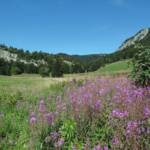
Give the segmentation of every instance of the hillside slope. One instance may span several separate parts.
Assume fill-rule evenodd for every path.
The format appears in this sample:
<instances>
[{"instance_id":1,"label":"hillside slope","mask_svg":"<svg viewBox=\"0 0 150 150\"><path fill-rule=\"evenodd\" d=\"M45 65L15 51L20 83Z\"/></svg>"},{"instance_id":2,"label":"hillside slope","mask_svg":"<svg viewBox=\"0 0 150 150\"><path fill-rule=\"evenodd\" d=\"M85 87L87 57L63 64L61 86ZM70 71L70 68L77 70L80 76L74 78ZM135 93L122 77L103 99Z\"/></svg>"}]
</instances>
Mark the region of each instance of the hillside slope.
<instances>
[{"instance_id":1,"label":"hillside slope","mask_svg":"<svg viewBox=\"0 0 150 150\"><path fill-rule=\"evenodd\" d=\"M124 61L119 61L105 65L106 66L102 67L95 72L97 73L104 74L108 74L123 73L127 73L131 71L132 67L132 65L131 60L122 60Z\"/></svg>"},{"instance_id":2,"label":"hillside slope","mask_svg":"<svg viewBox=\"0 0 150 150\"><path fill-rule=\"evenodd\" d=\"M124 41L121 45L118 50L120 51L123 50L129 49L130 47L136 49L148 47L150 47L150 28L146 28L144 29L143 29L138 32L133 36Z\"/></svg>"}]
</instances>

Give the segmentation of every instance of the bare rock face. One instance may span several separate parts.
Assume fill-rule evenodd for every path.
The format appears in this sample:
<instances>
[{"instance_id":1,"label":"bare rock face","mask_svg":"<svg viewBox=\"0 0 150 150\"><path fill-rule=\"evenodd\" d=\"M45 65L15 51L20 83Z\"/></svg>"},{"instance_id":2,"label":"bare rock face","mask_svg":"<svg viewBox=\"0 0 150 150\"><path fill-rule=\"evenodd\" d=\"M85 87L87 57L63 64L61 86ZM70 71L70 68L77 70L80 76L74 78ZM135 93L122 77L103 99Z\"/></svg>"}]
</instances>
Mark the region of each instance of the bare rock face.
<instances>
[{"instance_id":1,"label":"bare rock face","mask_svg":"<svg viewBox=\"0 0 150 150\"><path fill-rule=\"evenodd\" d=\"M10 52L2 49L0 49L0 58L2 58L6 61L8 62L12 61L15 62L21 62L25 64L33 64L34 66L38 66L42 64L46 64L47 63L43 60L33 60L33 59L29 61L28 61L24 59L19 58L17 54L13 53Z\"/></svg>"},{"instance_id":2,"label":"bare rock face","mask_svg":"<svg viewBox=\"0 0 150 150\"><path fill-rule=\"evenodd\" d=\"M6 60L7 61L16 61L17 59L17 54L14 54L4 50L0 49L0 58L2 58Z\"/></svg>"},{"instance_id":3,"label":"bare rock face","mask_svg":"<svg viewBox=\"0 0 150 150\"><path fill-rule=\"evenodd\" d=\"M136 45L134 44L142 40L149 34L150 30L149 28L145 28L147 29L143 29L141 30L136 34L132 37L128 39L124 42L123 43L119 48L118 50L120 51L125 49L125 48L129 47L133 45Z\"/></svg>"}]
</instances>

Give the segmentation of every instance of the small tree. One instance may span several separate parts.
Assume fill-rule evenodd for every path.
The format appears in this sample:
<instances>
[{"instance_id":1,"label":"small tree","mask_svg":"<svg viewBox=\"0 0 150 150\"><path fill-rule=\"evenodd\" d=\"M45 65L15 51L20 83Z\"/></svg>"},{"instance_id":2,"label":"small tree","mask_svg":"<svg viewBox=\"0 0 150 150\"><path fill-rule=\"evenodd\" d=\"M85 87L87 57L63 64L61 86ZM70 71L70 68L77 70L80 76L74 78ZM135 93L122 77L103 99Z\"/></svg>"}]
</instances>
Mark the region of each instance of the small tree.
<instances>
[{"instance_id":1,"label":"small tree","mask_svg":"<svg viewBox=\"0 0 150 150\"><path fill-rule=\"evenodd\" d=\"M134 82L137 86L144 86L142 87L149 86L150 84L150 49L147 49L140 51L134 56L133 61L133 69L131 75L132 78Z\"/></svg>"},{"instance_id":2,"label":"small tree","mask_svg":"<svg viewBox=\"0 0 150 150\"><path fill-rule=\"evenodd\" d=\"M67 74L70 73L71 73L71 66L73 65L65 62L64 61L62 67L63 73Z\"/></svg>"},{"instance_id":3,"label":"small tree","mask_svg":"<svg viewBox=\"0 0 150 150\"><path fill-rule=\"evenodd\" d=\"M11 75L11 64L5 61L4 59L0 58L0 75Z\"/></svg>"},{"instance_id":4,"label":"small tree","mask_svg":"<svg viewBox=\"0 0 150 150\"><path fill-rule=\"evenodd\" d=\"M84 68L82 64L78 63L74 63L76 64L73 64L73 72L76 73L83 73L84 72Z\"/></svg>"},{"instance_id":5,"label":"small tree","mask_svg":"<svg viewBox=\"0 0 150 150\"><path fill-rule=\"evenodd\" d=\"M18 67L14 65L12 65L11 70L11 74L14 75L18 75L22 73L21 69Z\"/></svg>"},{"instance_id":6,"label":"small tree","mask_svg":"<svg viewBox=\"0 0 150 150\"><path fill-rule=\"evenodd\" d=\"M49 68L44 66L43 66L39 68L39 74L43 77L48 77L49 75Z\"/></svg>"},{"instance_id":7,"label":"small tree","mask_svg":"<svg viewBox=\"0 0 150 150\"><path fill-rule=\"evenodd\" d=\"M53 76L51 77L62 77L63 75L63 62L61 58L59 57L57 57L53 62L51 75Z\"/></svg>"}]
</instances>

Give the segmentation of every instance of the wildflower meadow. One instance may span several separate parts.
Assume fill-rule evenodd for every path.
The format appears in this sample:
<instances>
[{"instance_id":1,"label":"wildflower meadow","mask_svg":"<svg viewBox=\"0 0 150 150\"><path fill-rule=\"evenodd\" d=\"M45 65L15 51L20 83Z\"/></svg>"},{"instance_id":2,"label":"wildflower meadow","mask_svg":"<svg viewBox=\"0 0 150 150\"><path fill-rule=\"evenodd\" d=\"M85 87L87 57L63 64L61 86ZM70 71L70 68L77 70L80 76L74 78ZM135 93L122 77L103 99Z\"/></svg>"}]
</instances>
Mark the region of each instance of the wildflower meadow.
<instances>
[{"instance_id":1,"label":"wildflower meadow","mask_svg":"<svg viewBox=\"0 0 150 150\"><path fill-rule=\"evenodd\" d=\"M65 87L65 91L62 95L58 95L54 98L49 98L48 102L44 97L40 98L35 107L29 110L28 123L30 138L26 146L30 149L34 149L79 150L150 150L150 87L140 88L142 87L136 87L130 80L125 77L98 77L96 78L80 82L73 81L68 83Z\"/></svg>"}]
</instances>

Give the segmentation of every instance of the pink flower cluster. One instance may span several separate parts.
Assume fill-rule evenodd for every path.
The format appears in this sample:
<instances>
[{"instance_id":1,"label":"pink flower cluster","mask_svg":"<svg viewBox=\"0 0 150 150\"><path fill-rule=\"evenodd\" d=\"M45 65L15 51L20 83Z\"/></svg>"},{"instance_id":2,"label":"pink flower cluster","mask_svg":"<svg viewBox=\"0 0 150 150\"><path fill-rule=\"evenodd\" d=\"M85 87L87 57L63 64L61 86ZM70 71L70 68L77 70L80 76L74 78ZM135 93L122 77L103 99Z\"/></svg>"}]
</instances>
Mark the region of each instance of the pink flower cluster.
<instances>
[{"instance_id":1,"label":"pink flower cluster","mask_svg":"<svg viewBox=\"0 0 150 150\"><path fill-rule=\"evenodd\" d=\"M109 78L101 79L97 78L97 79L87 81L81 86L74 85L66 91L63 101L58 95L55 105L56 105L52 113L48 111L44 100L41 100L39 104L37 113L36 115L33 111L30 115L30 122L31 126L38 123L39 120L50 125L55 124L54 120L60 117L62 122L64 117L71 118L76 122L80 132L82 132L82 130L88 121L89 125L88 128L97 127L96 125L100 123L107 122L107 127L113 130L110 134L110 139L102 139L105 141L102 145L108 145L107 141L113 145L109 145L112 150L119 149L143 149L140 138L147 138L150 133L149 125L150 113L150 87L144 88L139 88L135 86L127 79L123 77L115 78ZM54 131L52 135L54 137L55 145L58 148L65 144L65 140L59 136ZM108 150L108 146L102 146L98 144L94 146L94 150ZM107 135L107 130L105 127L104 131ZM96 143L99 143L100 139L97 139ZM83 133L77 133L80 135ZM102 127L97 126L101 129Z\"/></svg>"},{"instance_id":2,"label":"pink flower cluster","mask_svg":"<svg viewBox=\"0 0 150 150\"><path fill-rule=\"evenodd\" d=\"M129 114L128 111L120 111L116 109L115 108L112 112L112 116L120 119L123 118L128 117Z\"/></svg>"},{"instance_id":3,"label":"pink flower cluster","mask_svg":"<svg viewBox=\"0 0 150 150\"><path fill-rule=\"evenodd\" d=\"M34 112L31 112L30 116L30 120L29 121L31 126L35 125L37 121L37 118Z\"/></svg>"},{"instance_id":4,"label":"pink flower cluster","mask_svg":"<svg viewBox=\"0 0 150 150\"><path fill-rule=\"evenodd\" d=\"M107 146L101 147L101 145L97 144L99 145L94 146L94 149L92 150L109 150Z\"/></svg>"},{"instance_id":5,"label":"pink flower cluster","mask_svg":"<svg viewBox=\"0 0 150 150\"><path fill-rule=\"evenodd\" d=\"M100 112L97 116L101 117L101 113L102 113L107 109L108 109L112 110L110 116L111 120L110 124L115 131L118 135L117 138L112 139L112 143L116 143L120 144L125 141L122 141L117 139L122 139L123 136L127 136L125 137L131 136L135 137L135 136L139 137L139 130L140 132L142 125L143 127L147 123L147 119L150 118L150 88L139 88L133 85L128 79L124 78L120 77L122 78L115 79L111 79L107 80L99 79L88 81L80 87L71 91L70 94L71 105L73 109L73 115L79 116L80 118L83 113L82 117L85 116L91 116L89 112L94 112L95 115L98 112ZM92 117L96 120L95 116ZM116 122L115 119L119 119ZM134 143L138 142L140 141L134 141L136 142ZM148 131L147 128L146 131Z\"/></svg>"},{"instance_id":6,"label":"pink flower cluster","mask_svg":"<svg viewBox=\"0 0 150 150\"><path fill-rule=\"evenodd\" d=\"M103 102L102 102L105 98L106 95L108 95L111 88L109 88L110 84L112 86L110 81L108 80L99 79L95 79L90 81L90 80L85 83L81 87L72 89L69 92L69 98L72 110L73 116L76 118L81 118L81 116L86 116L87 118L93 116L98 115L102 111L103 107Z\"/></svg>"},{"instance_id":7,"label":"pink flower cluster","mask_svg":"<svg viewBox=\"0 0 150 150\"><path fill-rule=\"evenodd\" d=\"M138 129L139 125L137 121L129 121L127 124L126 135L129 136L136 135L138 133Z\"/></svg>"},{"instance_id":8,"label":"pink flower cluster","mask_svg":"<svg viewBox=\"0 0 150 150\"><path fill-rule=\"evenodd\" d=\"M42 100L40 100L38 107L37 113L33 112L30 113L30 115L29 122L31 126L36 125L37 123L41 124L45 124L43 123L50 125L52 124L54 120L55 114L54 112L48 112L46 106L45 102L42 98Z\"/></svg>"},{"instance_id":9,"label":"pink flower cluster","mask_svg":"<svg viewBox=\"0 0 150 150\"><path fill-rule=\"evenodd\" d=\"M150 107L145 107L144 110L144 114L146 118L150 117Z\"/></svg>"}]
</instances>

